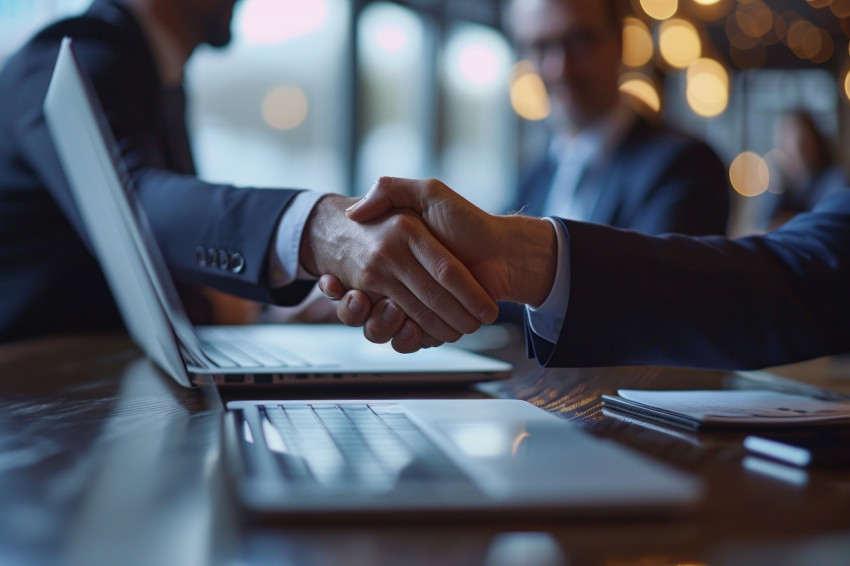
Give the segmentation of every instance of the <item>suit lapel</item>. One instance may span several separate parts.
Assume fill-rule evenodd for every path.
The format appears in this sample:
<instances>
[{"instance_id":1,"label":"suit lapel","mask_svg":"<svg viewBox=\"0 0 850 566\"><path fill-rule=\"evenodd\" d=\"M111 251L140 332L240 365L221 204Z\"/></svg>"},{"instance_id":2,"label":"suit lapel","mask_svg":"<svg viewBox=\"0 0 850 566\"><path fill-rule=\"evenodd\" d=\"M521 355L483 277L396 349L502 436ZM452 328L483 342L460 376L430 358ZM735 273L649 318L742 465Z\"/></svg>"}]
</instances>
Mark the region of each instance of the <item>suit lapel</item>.
<instances>
[{"instance_id":1,"label":"suit lapel","mask_svg":"<svg viewBox=\"0 0 850 566\"><path fill-rule=\"evenodd\" d=\"M586 181L599 195L589 217L591 222L620 227L622 212L624 204L630 201L629 193L639 181L640 176L634 165L634 155L635 149L646 136L647 129L651 127L645 118L638 114L626 136L615 151L611 159L602 167L597 167Z\"/></svg>"}]
</instances>

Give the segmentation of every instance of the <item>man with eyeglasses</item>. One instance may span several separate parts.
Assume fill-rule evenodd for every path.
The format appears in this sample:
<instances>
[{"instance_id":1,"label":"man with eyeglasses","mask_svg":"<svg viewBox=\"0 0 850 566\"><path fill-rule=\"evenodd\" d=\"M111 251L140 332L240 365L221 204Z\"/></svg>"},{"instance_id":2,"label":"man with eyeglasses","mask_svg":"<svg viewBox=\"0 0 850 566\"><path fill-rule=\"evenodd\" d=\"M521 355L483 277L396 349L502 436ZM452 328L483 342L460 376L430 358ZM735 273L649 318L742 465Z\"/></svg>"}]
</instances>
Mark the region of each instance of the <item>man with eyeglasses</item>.
<instances>
[{"instance_id":1,"label":"man with eyeglasses","mask_svg":"<svg viewBox=\"0 0 850 566\"><path fill-rule=\"evenodd\" d=\"M622 48L622 17L617 0L510 0L506 10L507 24L521 56L532 63L547 87L551 105L550 121L553 133L548 154L530 170L523 178L514 208L532 216L552 216L599 223L654 234L673 232L696 235L725 234L730 203L724 165L707 145L661 125L650 112L638 111L637 103L618 91Z\"/></svg>"}]
</instances>

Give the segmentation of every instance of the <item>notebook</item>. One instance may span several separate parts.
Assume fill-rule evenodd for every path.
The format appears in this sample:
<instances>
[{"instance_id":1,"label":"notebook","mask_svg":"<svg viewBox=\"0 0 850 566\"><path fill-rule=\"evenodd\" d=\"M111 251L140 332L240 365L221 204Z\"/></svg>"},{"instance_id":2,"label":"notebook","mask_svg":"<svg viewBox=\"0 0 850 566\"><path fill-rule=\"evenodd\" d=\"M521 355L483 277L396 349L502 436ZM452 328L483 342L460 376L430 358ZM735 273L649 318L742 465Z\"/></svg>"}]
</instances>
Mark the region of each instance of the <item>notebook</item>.
<instances>
[{"instance_id":1,"label":"notebook","mask_svg":"<svg viewBox=\"0 0 850 566\"><path fill-rule=\"evenodd\" d=\"M691 510L702 496L699 482L616 444L587 435L577 427L524 401L488 399L466 400L329 400L233 401L224 413L224 456L230 484L244 510L281 519L358 522L368 517L413 518L432 515L440 519L478 514L491 518L496 511L535 518L548 515L576 517L621 515L647 516L677 514ZM186 386L194 374L199 381L238 375L232 368L207 367L200 343L209 338L232 342L237 333L250 344L261 344L278 328L194 329L184 317L164 265L131 189L120 172L107 130L75 60L69 40L63 43L45 106L46 117L94 247L133 336L154 361ZM508 371L506 365L442 348L426 355L446 355L455 364L449 374L435 373L436 358L384 356L384 361L393 360L392 375L404 371L422 376L431 369L435 378L458 375L501 376ZM299 359L285 359L294 365L307 360L306 346L329 338L327 327L296 328L291 334L274 334L290 347L298 337L309 343L291 349ZM348 357L334 369L345 382L353 374ZM289 365L275 370L284 377L297 370ZM258 383L256 373L246 376L244 383ZM308 377L319 377L318 370L307 368ZM368 361L383 357L370 351ZM342 349L337 342L325 348Z\"/></svg>"},{"instance_id":2,"label":"notebook","mask_svg":"<svg viewBox=\"0 0 850 566\"><path fill-rule=\"evenodd\" d=\"M64 39L44 104L46 121L92 246L133 340L165 371L185 387L201 376L212 376L217 384L241 386L334 383L369 383L466 382L506 378L512 367L507 363L453 347L424 350L410 355L397 354L389 345L373 345L364 339L360 330L339 325L276 324L237 326L193 326L184 312L175 287L123 165L103 111L73 51L71 39Z\"/></svg>"},{"instance_id":3,"label":"notebook","mask_svg":"<svg viewBox=\"0 0 850 566\"><path fill-rule=\"evenodd\" d=\"M611 408L629 414L693 430L734 428L751 429L771 429L820 426L847 426L850 422L850 403L820 400L805 396L766 390L692 390L670 391L634 390L620 389L616 396L602 395L603 407Z\"/></svg>"}]
</instances>

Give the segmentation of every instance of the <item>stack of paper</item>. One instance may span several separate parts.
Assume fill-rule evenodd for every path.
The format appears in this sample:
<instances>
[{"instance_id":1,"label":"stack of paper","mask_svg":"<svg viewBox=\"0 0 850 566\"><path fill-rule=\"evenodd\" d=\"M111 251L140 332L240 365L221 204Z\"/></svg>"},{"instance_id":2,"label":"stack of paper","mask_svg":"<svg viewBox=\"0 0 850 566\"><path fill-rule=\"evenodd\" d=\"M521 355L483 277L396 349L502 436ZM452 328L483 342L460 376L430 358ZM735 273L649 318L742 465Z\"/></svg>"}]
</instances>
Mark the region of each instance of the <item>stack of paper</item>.
<instances>
[{"instance_id":1,"label":"stack of paper","mask_svg":"<svg viewBox=\"0 0 850 566\"><path fill-rule=\"evenodd\" d=\"M757 390L730 390L658 391L618 389L618 396L602 396L603 407L611 408L631 414L691 429L720 428L761 428L824 425L850 425L850 403L823 401L803 396Z\"/></svg>"}]
</instances>

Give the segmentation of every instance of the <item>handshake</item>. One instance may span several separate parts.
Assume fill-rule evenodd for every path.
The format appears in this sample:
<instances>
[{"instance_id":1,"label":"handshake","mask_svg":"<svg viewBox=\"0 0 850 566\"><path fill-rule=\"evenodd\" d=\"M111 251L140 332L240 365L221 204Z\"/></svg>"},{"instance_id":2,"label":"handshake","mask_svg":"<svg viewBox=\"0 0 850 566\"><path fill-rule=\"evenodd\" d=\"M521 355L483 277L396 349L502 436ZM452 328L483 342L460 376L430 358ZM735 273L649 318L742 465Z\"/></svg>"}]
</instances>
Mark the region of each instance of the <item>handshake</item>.
<instances>
[{"instance_id":1,"label":"handshake","mask_svg":"<svg viewBox=\"0 0 850 566\"><path fill-rule=\"evenodd\" d=\"M497 319L497 301L510 301L538 307L550 294L557 266L557 241L554 227L546 220L515 215L497 216L481 210L443 184L433 179L417 180L383 177L359 200L332 195L320 199L305 228L300 250L301 261L307 271L318 277L322 293L338 302L336 315L348 326L363 326L365 338L378 343L391 341L394 349L404 354L454 341Z\"/></svg>"}]
</instances>

